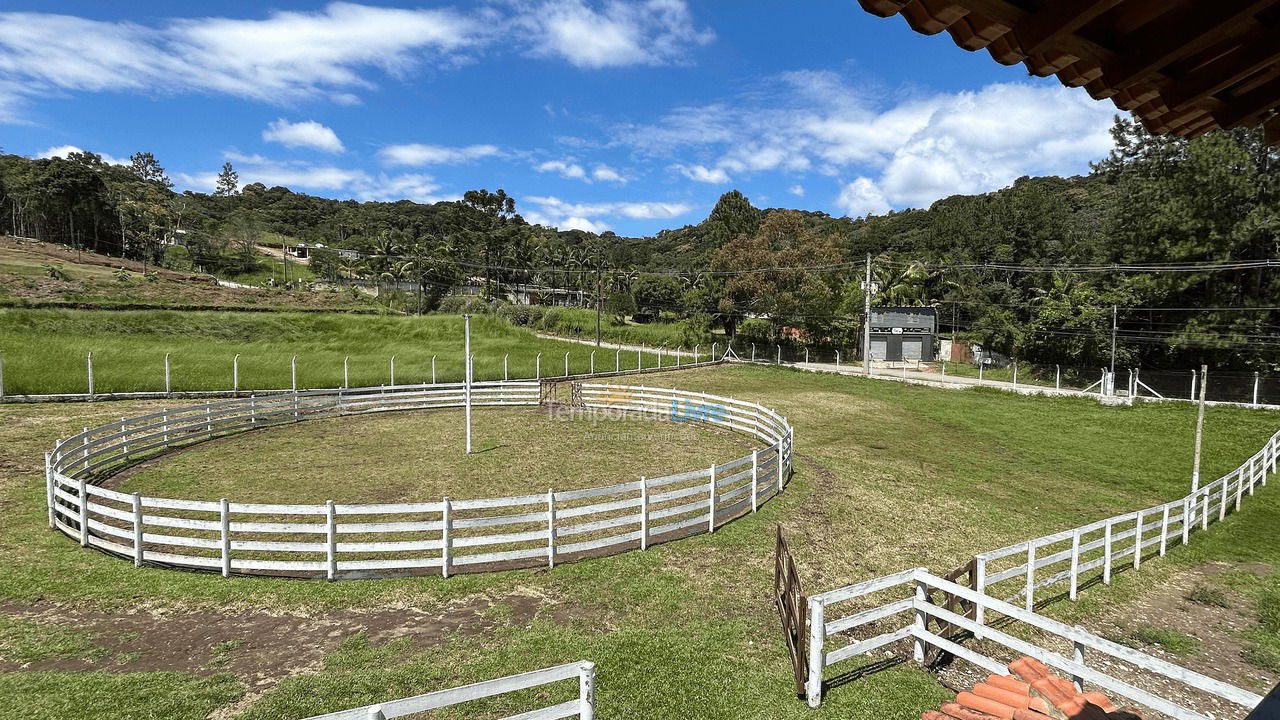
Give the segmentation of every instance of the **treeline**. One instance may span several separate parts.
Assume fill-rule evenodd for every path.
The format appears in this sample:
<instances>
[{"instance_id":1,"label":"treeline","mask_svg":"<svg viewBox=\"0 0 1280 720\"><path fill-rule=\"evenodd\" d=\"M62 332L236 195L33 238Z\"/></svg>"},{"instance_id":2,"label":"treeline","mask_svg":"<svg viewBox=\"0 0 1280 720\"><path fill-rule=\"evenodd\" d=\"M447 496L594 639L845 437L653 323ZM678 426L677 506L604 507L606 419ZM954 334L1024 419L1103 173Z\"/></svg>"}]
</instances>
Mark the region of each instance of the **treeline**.
<instances>
[{"instance_id":1,"label":"treeline","mask_svg":"<svg viewBox=\"0 0 1280 720\"><path fill-rule=\"evenodd\" d=\"M313 252L312 272L330 279L360 277L417 288L410 309L431 310L461 281L480 285L491 298L532 284L586 291L585 306L600 288L613 321L628 317L681 321L690 344L716 330L767 344L778 342L855 349L859 344L866 256L871 255L875 305L934 305L944 330L1024 361L1096 367L1109 363L1114 305L1118 365L1188 368L1203 362L1222 368L1276 370L1280 353L1280 270L1273 266L1233 270L1195 269L1196 263L1280 258L1280 201L1277 197L1278 155L1254 130L1215 132L1191 141L1152 137L1134 122L1117 118L1114 150L1085 177L1021 178L1007 189L976 196L952 196L925 208L856 219L783 209L757 209L737 190L723 195L706 221L639 239L559 230L527 224L505 191L469 190L460 201L431 204L336 201L254 183L238 190L233 168L225 166L217 194L173 193L156 158L139 152L128 166L107 165L90 153L40 160L0 155L0 231L162 262L166 243L181 234L190 254L208 271L251 261L252 246L270 232L304 243L359 250L360 258ZM1153 263L1190 264L1185 271L1135 272L1110 267Z\"/></svg>"}]
</instances>

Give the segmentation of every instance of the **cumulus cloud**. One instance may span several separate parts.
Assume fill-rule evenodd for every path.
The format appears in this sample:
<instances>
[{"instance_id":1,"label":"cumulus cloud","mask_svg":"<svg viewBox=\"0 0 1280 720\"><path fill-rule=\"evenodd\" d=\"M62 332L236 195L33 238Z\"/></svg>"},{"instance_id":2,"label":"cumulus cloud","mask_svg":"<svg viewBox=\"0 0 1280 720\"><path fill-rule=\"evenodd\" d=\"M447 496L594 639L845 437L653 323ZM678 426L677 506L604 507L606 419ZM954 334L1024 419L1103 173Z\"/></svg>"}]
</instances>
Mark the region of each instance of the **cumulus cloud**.
<instances>
[{"instance_id":1,"label":"cumulus cloud","mask_svg":"<svg viewBox=\"0 0 1280 720\"><path fill-rule=\"evenodd\" d=\"M478 144L461 147L452 147L418 143L387 145L378 151L379 159L386 165L399 165L418 166L438 164L459 164L482 158L500 154L499 147L487 144Z\"/></svg>"},{"instance_id":2,"label":"cumulus cloud","mask_svg":"<svg viewBox=\"0 0 1280 720\"><path fill-rule=\"evenodd\" d=\"M621 184L625 184L629 181L621 172L607 165L601 164L595 167L592 172L592 178L597 181Z\"/></svg>"},{"instance_id":3,"label":"cumulus cloud","mask_svg":"<svg viewBox=\"0 0 1280 720\"><path fill-rule=\"evenodd\" d=\"M809 173L857 178L840 183L834 204L849 213L883 212L890 208L924 206L950 194L985 192L1005 186L1024 174L1074 174L1086 170L1088 161L1104 155L1112 145L1108 132L1113 111L1076 90L1048 84L996 83L974 91L910 96L886 108L828 72L799 72L782 75L749 94L707 105L675 108L651 125L620 125L613 129L614 140L649 158L701 156L716 158L709 164L671 166L694 181L716 182L720 173L743 175L766 172Z\"/></svg>"},{"instance_id":4,"label":"cumulus cloud","mask_svg":"<svg viewBox=\"0 0 1280 720\"><path fill-rule=\"evenodd\" d=\"M441 194L441 185L428 175L416 173L369 173L362 169L292 160L275 160L256 155L246 155L230 152L224 155L229 160L238 163L236 167L242 185L261 183L269 187L284 186L296 191L321 192L331 196L368 201L395 201L405 199L423 203L431 203L457 199L457 195ZM179 188L211 193L215 186L217 171L190 173L175 173L173 177Z\"/></svg>"},{"instance_id":5,"label":"cumulus cloud","mask_svg":"<svg viewBox=\"0 0 1280 720\"><path fill-rule=\"evenodd\" d=\"M36 158L50 158L55 157L66 158L69 154L85 152L82 148L74 145L62 145L48 148L36 154ZM108 154L102 153L94 153L100 156L103 162L116 165L129 165L131 161L127 158L117 158Z\"/></svg>"},{"instance_id":6,"label":"cumulus cloud","mask_svg":"<svg viewBox=\"0 0 1280 720\"><path fill-rule=\"evenodd\" d=\"M544 2L522 4L523 12L516 21L533 39L533 55L560 57L579 67L596 68L632 65L662 65L683 60L690 48L709 44L714 38L714 32L697 28L685 0L646 0L639 2L612 0L593 6L582 0L549 0Z\"/></svg>"},{"instance_id":7,"label":"cumulus cloud","mask_svg":"<svg viewBox=\"0 0 1280 720\"><path fill-rule=\"evenodd\" d=\"M598 217L620 217L645 220L656 219L668 219L686 214L692 210L692 206L685 203L665 202L614 202L580 203L568 202L553 196L530 196L523 199L525 203L534 207L522 214L530 222L565 229L581 229L599 233L611 227Z\"/></svg>"},{"instance_id":8,"label":"cumulus cloud","mask_svg":"<svg viewBox=\"0 0 1280 720\"><path fill-rule=\"evenodd\" d=\"M803 197L805 194L805 188L798 184L789 187L788 192L798 197Z\"/></svg>"},{"instance_id":9,"label":"cumulus cloud","mask_svg":"<svg viewBox=\"0 0 1280 720\"><path fill-rule=\"evenodd\" d=\"M262 140L280 143L290 148L307 147L333 153L342 153L345 149L342 142L331 128L314 121L291 123L283 117L270 123L262 133Z\"/></svg>"},{"instance_id":10,"label":"cumulus cloud","mask_svg":"<svg viewBox=\"0 0 1280 720\"><path fill-rule=\"evenodd\" d=\"M729 182L730 178L725 170L721 168L708 168L702 165L695 164L691 165L675 164L668 169L678 172L687 178L696 182L715 184L723 184Z\"/></svg>"},{"instance_id":11,"label":"cumulus cloud","mask_svg":"<svg viewBox=\"0 0 1280 720\"><path fill-rule=\"evenodd\" d=\"M587 174L583 167L570 161L560 160L553 160L540 163L533 168L539 173L553 172L569 179L587 179Z\"/></svg>"}]
</instances>

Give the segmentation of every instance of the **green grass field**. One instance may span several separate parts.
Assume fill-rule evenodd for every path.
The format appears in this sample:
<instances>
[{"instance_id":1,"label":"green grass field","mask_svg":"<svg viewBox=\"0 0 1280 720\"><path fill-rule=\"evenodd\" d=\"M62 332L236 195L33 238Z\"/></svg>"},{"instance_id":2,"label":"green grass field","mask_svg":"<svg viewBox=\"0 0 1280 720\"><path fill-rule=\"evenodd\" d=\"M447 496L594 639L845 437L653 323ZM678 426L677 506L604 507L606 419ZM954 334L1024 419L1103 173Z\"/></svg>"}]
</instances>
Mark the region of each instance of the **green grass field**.
<instances>
[{"instance_id":1,"label":"green grass field","mask_svg":"<svg viewBox=\"0 0 1280 720\"><path fill-rule=\"evenodd\" d=\"M336 387L343 383L343 358L348 358L349 387L389 383L391 355L395 355L397 384L431 382L433 356L437 356L436 378L439 382L462 381L463 318L459 316L396 317L335 314L147 311L0 310L0 350L4 355L4 389L7 394L87 393L87 354L94 353L95 392L164 390L164 355L170 354L172 391L231 389L234 355L239 354L239 386L242 390L290 388L292 356L297 356L299 388ZM565 352L569 353L569 373L588 372L592 348L581 344L545 340L495 317L475 316L472 322L476 380L503 378L503 356L507 354L510 378L534 377L539 352L543 377L565 374ZM596 351L596 370L612 370L615 365L615 350ZM623 351L619 357L624 370L637 367L637 352ZM639 360L645 368L657 365L657 354L645 353Z\"/></svg>"},{"instance_id":2,"label":"green grass field","mask_svg":"<svg viewBox=\"0 0 1280 720\"><path fill-rule=\"evenodd\" d=\"M7 614L32 620L0 631L0 706L30 708L24 717L165 718L239 718L286 720L581 659L598 662L599 718L878 718L912 720L952 695L929 674L907 663L833 689L815 712L792 695L790 669L771 599L773 526L787 528L807 591L816 592L920 564L944 572L978 552L1184 494L1188 482L1195 408L1178 405L1101 406L1089 399L1026 397L989 390L947 390L757 366L731 366L646 378L647 383L712 392L760 402L785 414L796 429L797 474L782 496L716 532L636 552L545 569L476 575L330 583L219 576L142 567L80 547L46 527L40 454L59 436L159 405L151 402L0 406L0 564L0 601ZM1082 593L1080 602L1052 605L1047 612L1070 622L1084 622L1209 559L1280 564L1280 494L1271 486L1193 544ZM333 424L274 429L200 449L205 461L234 462L233 469L201 472L196 451L153 479L195 485L207 478L225 488L279 482L271 458L292 468L339 463L326 471L334 483L342 477L341 452L313 458L302 439L314 433L376 440L346 427L347 417ZM1231 408L1207 410L1204 473L1215 478L1255 451L1276 428L1276 415ZM365 420L425 443L450 431L448 420L406 415ZM512 454L544 452L556 434L531 424L525 433L507 433L497 417L487 419ZM433 458L422 466L479 478L502 474L481 456ZM352 469L385 457L389 467L413 466L412 452L375 445L348 449ZM603 448L633 471L643 465L646 447L619 439ZM1280 591L1280 574L1249 581L1264 613ZM517 711L520 697L445 717L489 717ZM43 632L62 659L30 660ZM288 662L269 663L278 642L288 646ZM118 636L127 623L139 636L123 642ZM529 472L512 461L508 470L518 479Z\"/></svg>"}]
</instances>

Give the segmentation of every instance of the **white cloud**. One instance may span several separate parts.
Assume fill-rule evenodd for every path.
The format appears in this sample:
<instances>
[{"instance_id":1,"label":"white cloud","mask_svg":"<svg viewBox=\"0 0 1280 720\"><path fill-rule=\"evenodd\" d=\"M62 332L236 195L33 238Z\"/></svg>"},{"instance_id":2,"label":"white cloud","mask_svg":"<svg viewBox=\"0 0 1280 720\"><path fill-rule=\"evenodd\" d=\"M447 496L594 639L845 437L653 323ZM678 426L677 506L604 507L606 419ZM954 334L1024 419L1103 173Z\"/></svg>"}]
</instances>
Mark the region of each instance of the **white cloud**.
<instances>
[{"instance_id":1,"label":"white cloud","mask_svg":"<svg viewBox=\"0 0 1280 720\"><path fill-rule=\"evenodd\" d=\"M885 214L891 209L880 188L871 180L865 177L860 177L842 188L837 199L837 204L844 213L851 217L857 217L873 214Z\"/></svg>"},{"instance_id":2,"label":"white cloud","mask_svg":"<svg viewBox=\"0 0 1280 720\"><path fill-rule=\"evenodd\" d=\"M668 219L685 214L692 210L692 206L684 203L662 202L621 202L575 203L565 201L553 196L529 196L523 199L527 205L532 205L533 209L524 212L523 216L532 223L568 229L573 228L600 232L610 227L596 218L601 216L648 220L653 219Z\"/></svg>"},{"instance_id":3,"label":"white cloud","mask_svg":"<svg viewBox=\"0 0 1280 720\"><path fill-rule=\"evenodd\" d=\"M1112 145L1109 132L1113 110L1077 90L1049 84L997 83L972 91L926 95L910 95L893 106L881 107L875 100L828 71L787 73L728 101L674 109L651 125L625 125L614 128L614 140L641 156L654 158L713 157L713 163L670 166L694 181L720 182L719 173L742 175L767 172L818 172L830 176L859 177L842 187L836 205L861 212L926 205L951 194L985 192L1009 185L1019 176L1042 174L1070 175L1086 171L1088 162L1104 155Z\"/></svg>"},{"instance_id":4,"label":"white cloud","mask_svg":"<svg viewBox=\"0 0 1280 720\"><path fill-rule=\"evenodd\" d=\"M289 148L308 147L332 153L342 153L345 149L342 142L331 128L314 121L291 123L282 117L270 123L262 133L263 141L279 142Z\"/></svg>"},{"instance_id":5,"label":"white cloud","mask_svg":"<svg viewBox=\"0 0 1280 720\"><path fill-rule=\"evenodd\" d=\"M372 174L360 169L298 161L269 159L258 155L248 156L229 151L224 157L235 162L242 186L260 182L268 187L283 186L295 191L320 191L335 197L377 201L395 201L405 199L425 203L458 199L453 195L439 193L441 186L429 175L414 173L391 174L385 173ZM216 182L217 172L200 172L196 173L175 173L174 178L180 188L209 192L213 190Z\"/></svg>"},{"instance_id":6,"label":"white cloud","mask_svg":"<svg viewBox=\"0 0 1280 720\"><path fill-rule=\"evenodd\" d=\"M607 165L601 164L595 167L592 172L592 178L597 181L621 184L625 184L629 181L621 172Z\"/></svg>"},{"instance_id":7,"label":"white cloud","mask_svg":"<svg viewBox=\"0 0 1280 720\"><path fill-rule=\"evenodd\" d=\"M788 192L798 197L803 197L805 194L805 188L798 184L789 187Z\"/></svg>"},{"instance_id":8,"label":"white cloud","mask_svg":"<svg viewBox=\"0 0 1280 720\"><path fill-rule=\"evenodd\" d=\"M582 0L548 0L544 2L525 3L517 22L533 37L533 53L538 56L561 57L578 67L593 68L633 65L661 65L684 60L690 48L708 44L715 38L709 29L697 29L685 0L646 0L639 2L607 1L594 8Z\"/></svg>"},{"instance_id":9,"label":"white cloud","mask_svg":"<svg viewBox=\"0 0 1280 720\"><path fill-rule=\"evenodd\" d=\"M62 145L48 148L36 154L36 158L50 158L55 157L66 158L69 154L85 152L83 149L74 145ZM127 158L122 159L103 153L94 153L99 155L104 163L117 165L129 165L131 161Z\"/></svg>"},{"instance_id":10,"label":"white cloud","mask_svg":"<svg viewBox=\"0 0 1280 720\"><path fill-rule=\"evenodd\" d=\"M668 169L678 172L687 178L696 182L712 184L724 184L730 181L728 174L721 168L710 169L702 165L694 164L695 165L674 164Z\"/></svg>"},{"instance_id":11,"label":"white cloud","mask_svg":"<svg viewBox=\"0 0 1280 720\"><path fill-rule=\"evenodd\" d=\"M499 148L493 145L479 144L462 147L452 147L418 143L387 145L378 151L378 156L383 163L389 165L402 165L419 166L437 164L458 164L500 154Z\"/></svg>"},{"instance_id":12,"label":"white cloud","mask_svg":"<svg viewBox=\"0 0 1280 720\"><path fill-rule=\"evenodd\" d=\"M570 161L558 160L542 162L534 168L537 172L543 173L548 172L554 172L568 179L587 179L587 172L579 165Z\"/></svg>"}]
</instances>

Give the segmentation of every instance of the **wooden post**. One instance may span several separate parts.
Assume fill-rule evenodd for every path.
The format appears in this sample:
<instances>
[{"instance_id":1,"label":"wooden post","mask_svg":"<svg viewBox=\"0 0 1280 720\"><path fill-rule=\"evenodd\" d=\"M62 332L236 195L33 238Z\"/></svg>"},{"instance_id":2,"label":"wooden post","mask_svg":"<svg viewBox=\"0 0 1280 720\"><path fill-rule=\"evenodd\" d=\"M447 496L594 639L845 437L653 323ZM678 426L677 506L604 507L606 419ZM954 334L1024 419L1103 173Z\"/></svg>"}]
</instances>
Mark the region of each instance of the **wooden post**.
<instances>
[{"instance_id":1,"label":"wooden post","mask_svg":"<svg viewBox=\"0 0 1280 720\"><path fill-rule=\"evenodd\" d=\"M1077 664L1084 665L1085 661L1085 646L1078 640L1073 642L1073 659ZM1073 683L1077 692L1084 692L1084 682L1083 677L1077 675L1073 675ZM1084 630L1077 625L1077 629Z\"/></svg>"},{"instance_id":2,"label":"wooden post","mask_svg":"<svg viewBox=\"0 0 1280 720\"><path fill-rule=\"evenodd\" d=\"M239 386L238 359L239 361L240 354L235 354L233 358L233 394L238 394Z\"/></svg>"},{"instance_id":3,"label":"wooden post","mask_svg":"<svg viewBox=\"0 0 1280 720\"><path fill-rule=\"evenodd\" d=\"M637 366L637 370L642 369L642 352L644 348L644 344L643 341L639 350L638 348L636 352Z\"/></svg>"},{"instance_id":4,"label":"wooden post","mask_svg":"<svg viewBox=\"0 0 1280 720\"><path fill-rule=\"evenodd\" d=\"M165 352L164 359L164 375L165 391L166 395L171 395L171 381L170 354Z\"/></svg>"},{"instance_id":5,"label":"wooden post","mask_svg":"<svg viewBox=\"0 0 1280 720\"><path fill-rule=\"evenodd\" d=\"M163 441L167 446L169 442L169 430L168 409L164 408L162 411L162 423Z\"/></svg>"},{"instance_id":6,"label":"wooden post","mask_svg":"<svg viewBox=\"0 0 1280 720\"><path fill-rule=\"evenodd\" d=\"M1055 366L1055 390L1061 390L1061 373L1060 364Z\"/></svg>"},{"instance_id":7,"label":"wooden post","mask_svg":"<svg viewBox=\"0 0 1280 720\"><path fill-rule=\"evenodd\" d=\"M595 679L596 665L591 662L585 662L580 666L579 689L580 694L578 715L581 720L595 720Z\"/></svg>"},{"instance_id":8,"label":"wooden post","mask_svg":"<svg viewBox=\"0 0 1280 720\"><path fill-rule=\"evenodd\" d=\"M450 570L451 532L451 518L452 512L451 501L449 497L443 497L442 522L442 576L448 579Z\"/></svg>"},{"instance_id":9,"label":"wooden post","mask_svg":"<svg viewBox=\"0 0 1280 720\"><path fill-rule=\"evenodd\" d=\"M251 394L250 399L250 407L251 425L256 425L256 394Z\"/></svg>"},{"instance_id":10,"label":"wooden post","mask_svg":"<svg viewBox=\"0 0 1280 720\"><path fill-rule=\"evenodd\" d=\"M470 315L464 315L464 389L465 411L465 454L472 454L472 365L470 349Z\"/></svg>"},{"instance_id":11,"label":"wooden post","mask_svg":"<svg viewBox=\"0 0 1280 720\"><path fill-rule=\"evenodd\" d=\"M1133 570L1139 569L1141 561L1142 537L1144 520L1143 511L1139 510L1137 514L1135 525L1134 547Z\"/></svg>"},{"instance_id":12,"label":"wooden post","mask_svg":"<svg viewBox=\"0 0 1280 720\"><path fill-rule=\"evenodd\" d=\"M914 626L917 633L922 633L926 630L927 616L922 606L927 602L927 589L923 581L916 580L914 593L916 608L914 614ZM913 659L918 663L923 663L925 655L925 646L923 638L918 634L913 639Z\"/></svg>"},{"instance_id":13,"label":"wooden post","mask_svg":"<svg viewBox=\"0 0 1280 720\"><path fill-rule=\"evenodd\" d=\"M1234 512L1239 512L1241 508L1241 503L1244 485L1244 471L1237 469L1236 474L1236 489L1234 505Z\"/></svg>"},{"instance_id":14,"label":"wooden post","mask_svg":"<svg viewBox=\"0 0 1280 720\"><path fill-rule=\"evenodd\" d=\"M750 490L751 496L751 507L754 514L757 510L758 467L758 449L753 449L752 454L751 479L751 486Z\"/></svg>"},{"instance_id":15,"label":"wooden post","mask_svg":"<svg viewBox=\"0 0 1280 720\"><path fill-rule=\"evenodd\" d=\"M349 388L349 356L344 356L343 367L343 381L342 388Z\"/></svg>"},{"instance_id":16,"label":"wooden post","mask_svg":"<svg viewBox=\"0 0 1280 720\"><path fill-rule=\"evenodd\" d=\"M294 393L296 393L298 388L297 383L297 357L295 354L291 359L291 388Z\"/></svg>"},{"instance_id":17,"label":"wooden post","mask_svg":"<svg viewBox=\"0 0 1280 720\"><path fill-rule=\"evenodd\" d=\"M1112 571L1113 523L1110 518L1105 521L1104 538L1104 560L1103 583L1110 584Z\"/></svg>"},{"instance_id":18,"label":"wooden post","mask_svg":"<svg viewBox=\"0 0 1280 720\"><path fill-rule=\"evenodd\" d=\"M380 704L369 708L367 720L388 720Z\"/></svg>"},{"instance_id":19,"label":"wooden post","mask_svg":"<svg viewBox=\"0 0 1280 720\"><path fill-rule=\"evenodd\" d=\"M437 356L433 355L432 357L431 366L432 369L431 374L431 383L434 385L437 381Z\"/></svg>"},{"instance_id":20,"label":"wooden post","mask_svg":"<svg viewBox=\"0 0 1280 720\"><path fill-rule=\"evenodd\" d=\"M133 524L134 536L134 563L135 567L140 567L144 559L143 537L143 513L140 493L134 492L132 496Z\"/></svg>"},{"instance_id":21,"label":"wooden post","mask_svg":"<svg viewBox=\"0 0 1280 720\"><path fill-rule=\"evenodd\" d=\"M0 401L3 401L4 395L4 354L0 352ZM167 360L167 354L166 357Z\"/></svg>"},{"instance_id":22,"label":"wooden post","mask_svg":"<svg viewBox=\"0 0 1280 720\"><path fill-rule=\"evenodd\" d=\"M395 385L395 362L396 356L393 354L390 359L389 383L393 388Z\"/></svg>"},{"instance_id":23,"label":"wooden post","mask_svg":"<svg viewBox=\"0 0 1280 720\"><path fill-rule=\"evenodd\" d=\"M709 470L710 475L709 488L709 519L708 532L711 533L715 531L716 513L716 467L713 463Z\"/></svg>"},{"instance_id":24,"label":"wooden post","mask_svg":"<svg viewBox=\"0 0 1280 720\"><path fill-rule=\"evenodd\" d=\"M49 527L52 529L56 528L55 517L55 483L54 479L55 471L53 468L52 454L47 452L44 454L46 481L46 498L48 519ZM59 439L59 446L61 442Z\"/></svg>"},{"instance_id":25,"label":"wooden post","mask_svg":"<svg viewBox=\"0 0 1280 720\"><path fill-rule=\"evenodd\" d=\"M975 556L974 573L972 580L973 588L981 595L985 595L986 585L986 558L981 556ZM975 622L979 625L984 625L985 606L981 603L975 603ZM981 634L974 630L974 635L975 639L981 639Z\"/></svg>"},{"instance_id":26,"label":"wooden post","mask_svg":"<svg viewBox=\"0 0 1280 720\"><path fill-rule=\"evenodd\" d=\"M206 401L205 406L206 426L206 430L207 434L212 434L212 429L211 410L209 401Z\"/></svg>"},{"instance_id":27,"label":"wooden post","mask_svg":"<svg viewBox=\"0 0 1280 720\"><path fill-rule=\"evenodd\" d=\"M503 367L504 381L509 380L509 373L508 364L509 354L504 354L503 361Z\"/></svg>"},{"instance_id":28,"label":"wooden post","mask_svg":"<svg viewBox=\"0 0 1280 720\"><path fill-rule=\"evenodd\" d=\"M699 356L700 344L695 344L693 352L694 359L694 363L696 366L699 362ZM0 370L2 370L1 366ZM1 376L0 380L2 380ZM1 392L0 396L2 396Z\"/></svg>"},{"instance_id":29,"label":"wooden post","mask_svg":"<svg viewBox=\"0 0 1280 720\"><path fill-rule=\"evenodd\" d=\"M1209 506L1211 493L1206 491L1204 494L1204 501L1202 507L1202 531L1207 530L1209 522Z\"/></svg>"},{"instance_id":30,"label":"wooden post","mask_svg":"<svg viewBox=\"0 0 1280 720\"><path fill-rule=\"evenodd\" d=\"M590 365L589 374L594 375L595 373L595 355L596 351L594 349L590 351Z\"/></svg>"},{"instance_id":31,"label":"wooden post","mask_svg":"<svg viewBox=\"0 0 1280 720\"><path fill-rule=\"evenodd\" d=\"M821 704L823 673L825 662L824 642L825 634L824 606L822 602L814 598L809 598L809 651L808 676L806 684L806 698L809 708L816 708Z\"/></svg>"},{"instance_id":32,"label":"wooden post","mask_svg":"<svg viewBox=\"0 0 1280 720\"><path fill-rule=\"evenodd\" d=\"M1025 608L1029 611L1033 611L1034 601L1034 578L1036 555L1036 549L1034 545L1029 543L1028 545L1026 570L1025 575Z\"/></svg>"},{"instance_id":33,"label":"wooden post","mask_svg":"<svg viewBox=\"0 0 1280 720\"><path fill-rule=\"evenodd\" d=\"M751 345L751 361L754 362L756 361L756 347L753 342Z\"/></svg>"},{"instance_id":34,"label":"wooden post","mask_svg":"<svg viewBox=\"0 0 1280 720\"><path fill-rule=\"evenodd\" d=\"M663 352L664 348L660 345L657 349L657 368L661 369L662 367Z\"/></svg>"},{"instance_id":35,"label":"wooden post","mask_svg":"<svg viewBox=\"0 0 1280 720\"><path fill-rule=\"evenodd\" d=\"M1207 380L1207 365L1202 365L1200 375L1200 389L1195 438L1192 483L1192 492L1196 491L1199 487L1200 481L1200 467L1202 438Z\"/></svg>"},{"instance_id":36,"label":"wooden post","mask_svg":"<svg viewBox=\"0 0 1280 720\"><path fill-rule=\"evenodd\" d=\"M334 502L326 499L326 558L327 562L326 579L332 581L336 579L337 564L336 519L336 512Z\"/></svg>"},{"instance_id":37,"label":"wooden post","mask_svg":"<svg viewBox=\"0 0 1280 720\"><path fill-rule=\"evenodd\" d=\"M1159 548L1159 556L1163 557L1166 553L1169 518L1169 508L1167 504L1162 508L1161 533Z\"/></svg>"},{"instance_id":38,"label":"wooden post","mask_svg":"<svg viewBox=\"0 0 1280 720\"><path fill-rule=\"evenodd\" d=\"M93 365L93 354L90 350L87 357L87 371L88 391L91 401L95 394L94 370Z\"/></svg>"},{"instance_id":39,"label":"wooden post","mask_svg":"<svg viewBox=\"0 0 1280 720\"><path fill-rule=\"evenodd\" d=\"M648 498L647 479L642 475L639 482L640 500L640 546L641 550L646 550L648 543L649 510L648 507L649 502Z\"/></svg>"},{"instance_id":40,"label":"wooden post","mask_svg":"<svg viewBox=\"0 0 1280 720\"><path fill-rule=\"evenodd\" d=\"M80 526L80 543L81 547L87 547L89 544L89 528L87 483L85 477L79 477L78 482L79 516Z\"/></svg>"},{"instance_id":41,"label":"wooden post","mask_svg":"<svg viewBox=\"0 0 1280 720\"><path fill-rule=\"evenodd\" d=\"M547 519L548 529L547 552L548 564L549 568L554 568L555 564L556 547L555 538L555 502L553 489L548 489L547 494Z\"/></svg>"},{"instance_id":42,"label":"wooden post","mask_svg":"<svg viewBox=\"0 0 1280 720\"><path fill-rule=\"evenodd\" d=\"M1218 521L1222 522L1225 518L1227 504L1228 486L1228 482L1226 478L1224 478L1221 485L1220 492L1219 514Z\"/></svg>"},{"instance_id":43,"label":"wooden post","mask_svg":"<svg viewBox=\"0 0 1280 720\"><path fill-rule=\"evenodd\" d=\"M1181 522L1182 545L1187 545L1189 541L1192 507L1192 498L1189 496L1183 499Z\"/></svg>"},{"instance_id":44,"label":"wooden post","mask_svg":"<svg viewBox=\"0 0 1280 720\"><path fill-rule=\"evenodd\" d=\"M569 358L570 352L566 351L564 355L564 376L568 377L570 373L569 370Z\"/></svg>"},{"instance_id":45,"label":"wooden post","mask_svg":"<svg viewBox=\"0 0 1280 720\"><path fill-rule=\"evenodd\" d=\"M221 549L221 564L223 577L229 577L231 566L231 537L229 511L229 502L227 498L220 498L220 505Z\"/></svg>"},{"instance_id":46,"label":"wooden post","mask_svg":"<svg viewBox=\"0 0 1280 720\"><path fill-rule=\"evenodd\" d=\"M615 372L620 372L620 355L621 349L620 347L615 350Z\"/></svg>"},{"instance_id":47,"label":"wooden post","mask_svg":"<svg viewBox=\"0 0 1280 720\"><path fill-rule=\"evenodd\" d=\"M1080 531L1077 529L1073 531L1070 565L1069 599L1073 601L1077 599L1078 589L1079 558L1080 554Z\"/></svg>"}]
</instances>

